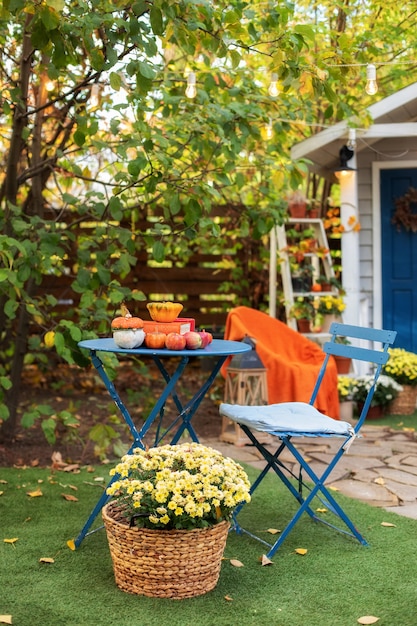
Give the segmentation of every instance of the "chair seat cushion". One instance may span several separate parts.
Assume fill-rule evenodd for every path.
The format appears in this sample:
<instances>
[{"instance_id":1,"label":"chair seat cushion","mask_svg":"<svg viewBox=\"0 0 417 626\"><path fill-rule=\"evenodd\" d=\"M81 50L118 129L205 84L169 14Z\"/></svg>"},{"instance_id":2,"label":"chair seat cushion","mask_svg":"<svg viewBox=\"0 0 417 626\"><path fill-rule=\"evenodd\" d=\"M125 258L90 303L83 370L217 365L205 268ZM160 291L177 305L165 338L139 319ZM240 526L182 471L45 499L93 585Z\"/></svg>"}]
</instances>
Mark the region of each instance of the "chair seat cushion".
<instances>
[{"instance_id":1,"label":"chair seat cushion","mask_svg":"<svg viewBox=\"0 0 417 626\"><path fill-rule=\"evenodd\" d=\"M243 424L252 429L278 435L285 433L291 435L314 436L321 435L348 436L352 435L352 426L347 422L335 420L321 413L310 404L301 402L288 402L275 404L258 406L241 405L222 403L220 407L220 414L239 424Z\"/></svg>"}]
</instances>

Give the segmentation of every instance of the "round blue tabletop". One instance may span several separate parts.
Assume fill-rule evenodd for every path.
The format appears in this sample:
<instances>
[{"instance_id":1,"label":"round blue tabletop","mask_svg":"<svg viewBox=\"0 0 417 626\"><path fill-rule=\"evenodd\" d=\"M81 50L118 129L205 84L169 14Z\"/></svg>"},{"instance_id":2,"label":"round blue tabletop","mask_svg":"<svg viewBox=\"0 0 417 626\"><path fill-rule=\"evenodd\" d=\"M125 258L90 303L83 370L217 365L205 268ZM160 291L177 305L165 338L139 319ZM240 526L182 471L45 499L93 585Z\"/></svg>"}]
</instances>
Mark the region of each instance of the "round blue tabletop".
<instances>
[{"instance_id":1,"label":"round blue tabletop","mask_svg":"<svg viewBox=\"0 0 417 626\"><path fill-rule=\"evenodd\" d=\"M207 346L203 349L189 350L182 350L154 349L141 346L135 349L124 349L117 346L112 338L101 338L103 339L84 340L78 343L79 347L94 351L111 352L123 354L166 357L177 356L197 357L230 356L246 352L252 350L251 346L243 342L215 339Z\"/></svg>"}]
</instances>

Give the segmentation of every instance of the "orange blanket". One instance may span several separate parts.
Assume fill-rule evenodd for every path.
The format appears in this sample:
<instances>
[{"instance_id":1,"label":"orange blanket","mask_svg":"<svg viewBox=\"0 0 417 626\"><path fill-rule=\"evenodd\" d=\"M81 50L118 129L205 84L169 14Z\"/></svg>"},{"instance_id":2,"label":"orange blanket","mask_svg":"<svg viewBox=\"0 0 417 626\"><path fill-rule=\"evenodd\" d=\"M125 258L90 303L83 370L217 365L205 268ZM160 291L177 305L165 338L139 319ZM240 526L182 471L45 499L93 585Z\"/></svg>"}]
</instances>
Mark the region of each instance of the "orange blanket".
<instances>
[{"instance_id":1,"label":"orange blanket","mask_svg":"<svg viewBox=\"0 0 417 626\"><path fill-rule=\"evenodd\" d=\"M297 401L309 402L319 370L325 355L319 346L314 342L303 336L278 320L262 312L242 306L234 309L228 314L225 331L225 339L238 341L248 336L256 340L256 350L267 371L268 389L268 400L270 404L282 402ZM331 357L315 403L316 408L327 415L339 420L339 404L337 388L337 371L335 361ZM223 365L222 373L225 377L228 361Z\"/></svg>"}]
</instances>

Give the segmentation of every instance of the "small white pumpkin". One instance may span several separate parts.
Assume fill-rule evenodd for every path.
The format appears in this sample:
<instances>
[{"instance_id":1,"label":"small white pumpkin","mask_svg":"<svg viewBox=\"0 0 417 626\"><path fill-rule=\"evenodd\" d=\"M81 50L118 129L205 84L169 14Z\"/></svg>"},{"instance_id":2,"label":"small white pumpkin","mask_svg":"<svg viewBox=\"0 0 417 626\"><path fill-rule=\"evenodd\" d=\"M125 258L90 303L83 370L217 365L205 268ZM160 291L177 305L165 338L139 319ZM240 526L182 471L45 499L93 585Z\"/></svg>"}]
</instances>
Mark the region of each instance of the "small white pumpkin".
<instances>
[{"instance_id":1,"label":"small white pumpkin","mask_svg":"<svg viewBox=\"0 0 417 626\"><path fill-rule=\"evenodd\" d=\"M143 342L145 337L145 333L143 329L139 328L131 328L133 329L119 330L113 330L113 338L117 346L126 349L132 349L137 348L141 346Z\"/></svg>"}]
</instances>

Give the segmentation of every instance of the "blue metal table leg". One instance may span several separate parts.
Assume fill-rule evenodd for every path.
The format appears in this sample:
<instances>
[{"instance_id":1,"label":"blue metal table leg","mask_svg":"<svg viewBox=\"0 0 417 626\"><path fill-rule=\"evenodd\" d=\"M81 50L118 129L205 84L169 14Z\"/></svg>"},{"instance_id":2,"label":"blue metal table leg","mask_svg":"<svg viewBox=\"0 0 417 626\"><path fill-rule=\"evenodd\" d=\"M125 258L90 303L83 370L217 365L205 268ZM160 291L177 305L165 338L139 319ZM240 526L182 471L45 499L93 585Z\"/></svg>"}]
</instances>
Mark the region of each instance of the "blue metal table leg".
<instances>
[{"instance_id":1,"label":"blue metal table leg","mask_svg":"<svg viewBox=\"0 0 417 626\"><path fill-rule=\"evenodd\" d=\"M127 409L121 400L113 384L108 377L104 369L102 362L96 354L92 352L92 361L111 396L120 410L129 428L134 440L128 452L129 454L136 446L145 449L143 439L157 416L165 404L167 399L172 393L188 361L188 357L182 357L180 362L172 377L168 381L166 386L139 432L138 431ZM89 530L95 519L108 500L107 489L119 476L115 475L108 483L105 490L92 511L83 528L75 540L75 546L78 547L86 536L90 534Z\"/></svg>"}]
</instances>

